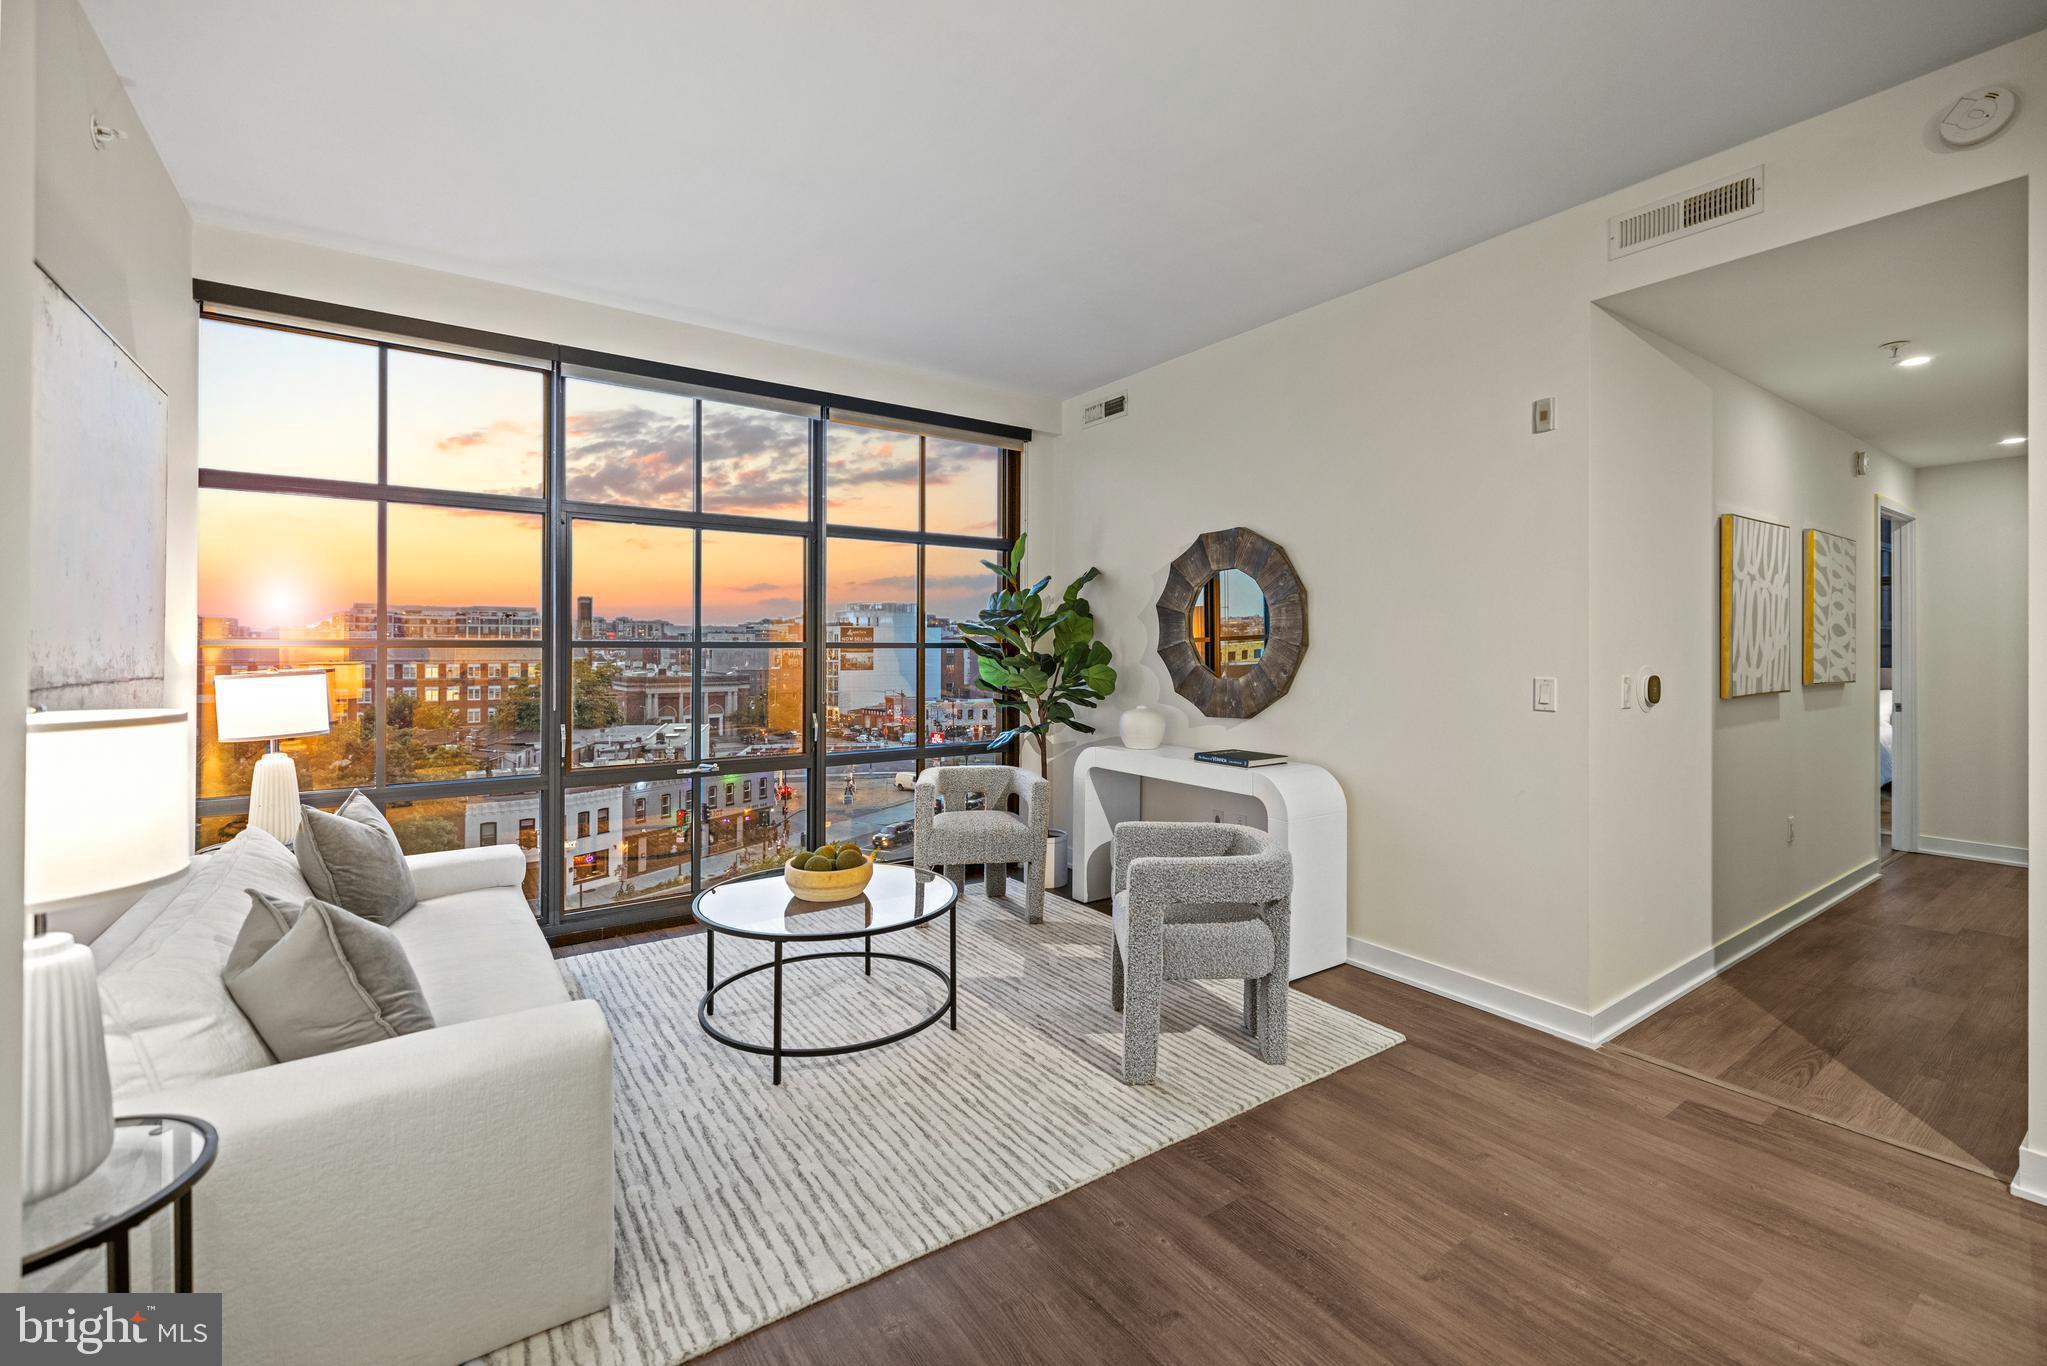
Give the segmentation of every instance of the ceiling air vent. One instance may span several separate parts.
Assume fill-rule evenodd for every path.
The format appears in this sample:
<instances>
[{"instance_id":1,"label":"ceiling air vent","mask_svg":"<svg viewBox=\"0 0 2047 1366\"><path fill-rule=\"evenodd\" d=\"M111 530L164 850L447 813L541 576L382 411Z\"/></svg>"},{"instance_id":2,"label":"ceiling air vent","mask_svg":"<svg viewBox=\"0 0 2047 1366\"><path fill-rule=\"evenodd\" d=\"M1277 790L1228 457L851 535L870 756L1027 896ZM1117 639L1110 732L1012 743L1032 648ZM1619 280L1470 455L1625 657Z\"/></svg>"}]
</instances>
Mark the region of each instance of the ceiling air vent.
<instances>
[{"instance_id":1,"label":"ceiling air vent","mask_svg":"<svg viewBox=\"0 0 2047 1366\"><path fill-rule=\"evenodd\" d=\"M1083 415L1083 427L1091 426L1123 416L1127 410L1128 397L1126 393L1113 395L1103 400L1087 405Z\"/></svg>"},{"instance_id":2,"label":"ceiling air vent","mask_svg":"<svg viewBox=\"0 0 2047 1366\"><path fill-rule=\"evenodd\" d=\"M1763 168L1759 166L1737 176L1657 202L1632 213L1609 219L1608 252L1610 260L1762 211L1763 205Z\"/></svg>"}]
</instances>

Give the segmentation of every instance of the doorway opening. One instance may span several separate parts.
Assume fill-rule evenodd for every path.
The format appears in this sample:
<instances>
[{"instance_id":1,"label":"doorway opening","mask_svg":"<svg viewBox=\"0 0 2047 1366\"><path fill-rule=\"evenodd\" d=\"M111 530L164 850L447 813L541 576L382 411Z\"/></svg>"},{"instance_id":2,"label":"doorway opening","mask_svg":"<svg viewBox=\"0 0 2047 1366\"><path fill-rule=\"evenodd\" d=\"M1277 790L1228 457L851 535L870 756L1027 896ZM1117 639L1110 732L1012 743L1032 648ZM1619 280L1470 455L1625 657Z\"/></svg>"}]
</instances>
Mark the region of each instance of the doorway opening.
<instances>
[{"instance_id":1,"label":"doorway opening","mask_svg":"<svg viewBox=\"0 0 2047 1366\"><path fill-rule=\"evenodd\" d=\"M1721 571L1689 619L1718 628L1720 688L1700 680L1711 711L1712 945L1716 975L1615 1038L1608 1046L2003 1182L2012 1179L2026 1131L2027 986L2027 183L2019 179L1603 299L1599 304L1682 372L1658 390L1674 447L1697 448L1695 422L1710 425L1712 507L1699 507L1699 578Z\"/></svg>"},{"instance_id":2,"label":"doorway opening","mask_svg":"<svg viewBox=\"0 0 2047 1366\"><path fill-rule=\"evenodd\" d=\"M1913 691L1916 596L1914 592L1914 517L1896 503L1879 495L1877 507L1879 684L1876 713L1878 764L1878 843L1880 863L1887 866L1895 856L1918 851L1916 748L1913 741L1918 713Z\"/></svg>"}]
</instances>

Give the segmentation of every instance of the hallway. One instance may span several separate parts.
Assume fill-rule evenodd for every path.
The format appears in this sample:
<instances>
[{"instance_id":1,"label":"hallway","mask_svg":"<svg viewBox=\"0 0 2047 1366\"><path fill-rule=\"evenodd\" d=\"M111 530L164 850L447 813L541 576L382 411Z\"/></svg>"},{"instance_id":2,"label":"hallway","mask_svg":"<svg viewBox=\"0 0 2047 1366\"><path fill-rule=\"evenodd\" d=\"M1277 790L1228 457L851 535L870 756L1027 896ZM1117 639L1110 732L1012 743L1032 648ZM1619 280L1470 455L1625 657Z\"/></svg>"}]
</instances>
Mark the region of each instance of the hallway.
<instances>
[{"instance_id":1,"label":"hallway","mask_svg":"<svg viewBox=\"0 0 2047 1366\"><path fill-rule=\"evenodd\" d=\"M2026 1131L2026 869L1906 853L1886 862L1882 878L1619 1036L1607 1046L2007 1182Z\"/></svg>"}]
</instances>

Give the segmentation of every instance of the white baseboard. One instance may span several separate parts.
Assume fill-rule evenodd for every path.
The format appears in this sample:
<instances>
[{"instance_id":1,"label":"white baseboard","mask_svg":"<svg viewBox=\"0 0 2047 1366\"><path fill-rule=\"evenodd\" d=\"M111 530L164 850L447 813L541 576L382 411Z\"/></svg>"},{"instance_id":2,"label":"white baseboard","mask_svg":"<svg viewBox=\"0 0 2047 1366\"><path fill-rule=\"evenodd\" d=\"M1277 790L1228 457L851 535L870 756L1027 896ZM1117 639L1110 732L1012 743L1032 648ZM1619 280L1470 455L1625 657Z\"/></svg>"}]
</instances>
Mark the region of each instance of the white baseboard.
<instances>
[{"instance_id":1,"label":"white baseboard","mask_svg":"<svg viewBox=\"0 0 2047 1366\"><path fill-rule=\"evenodd\" d=\"M1348 964L1588 1047L1596 1047L1599 1041L1586 1031L1590 1016L1559 1003L1354 937L1348 939Z\"/></svg>"},{"instance_id":2,"label":"white baseboard","mask_svg":"<svg viewBox=\"0 0 2047 1366\"><path fill-rule=\"evenodd\" d=\"M1354 937L1349 940L1348 963L1590 1048L1599 1046L1686 993L1878 879L1880 864L1873 859L1775 912L1755 924L1666 971L1596 1011L1583 1011Z\"/></svg>"},{"instance_id":3,"label":"white baseboard","mask_svg":"<svg viewBox=\"0 0 2047 1366\"><path fill-rule=\"evenodd\" d=\"M2028 848L1921 835L1918 841L1918 853L2021 867L2028 867Z\"/></svg>"},{"instance_id":4,"label":"white baseboard","mask_svg":"<svg viewBox=\"0 0 2047 1366\"><path fill-rule=\"evenodd\" d=\"M2047 1152L2032 1147L2030 1131L2019 1149L2017 1172L2010 1189L2016 1197L2047 1206Z\"/></svg>"}]
</instances>

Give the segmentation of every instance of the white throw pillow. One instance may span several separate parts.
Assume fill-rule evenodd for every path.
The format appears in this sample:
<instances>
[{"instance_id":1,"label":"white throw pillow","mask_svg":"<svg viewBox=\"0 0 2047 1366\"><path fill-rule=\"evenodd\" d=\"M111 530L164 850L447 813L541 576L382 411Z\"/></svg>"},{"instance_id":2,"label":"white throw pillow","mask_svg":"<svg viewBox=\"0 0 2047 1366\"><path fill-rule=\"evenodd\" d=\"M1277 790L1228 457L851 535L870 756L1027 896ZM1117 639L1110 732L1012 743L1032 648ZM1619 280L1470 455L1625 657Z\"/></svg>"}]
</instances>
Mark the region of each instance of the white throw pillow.
<instances>
[{"instance_id":1,"label":"white throw pillow","mask_svg":"<svg viewBox=\"0 0 2047 1366\"><path fill-rule=\"evenodd\" d=\"M217 851L198 858L184 881L150 892L102 937L113 942L99 966L99 984L113 1093L119 1099L267 1065L274 1061L259 1035L233 1001L221 978L228 954L249 912L248 887L256 887L295 903L311 896L291 851L267 833L251 828Z\"/></svg>"}]
</instances>

